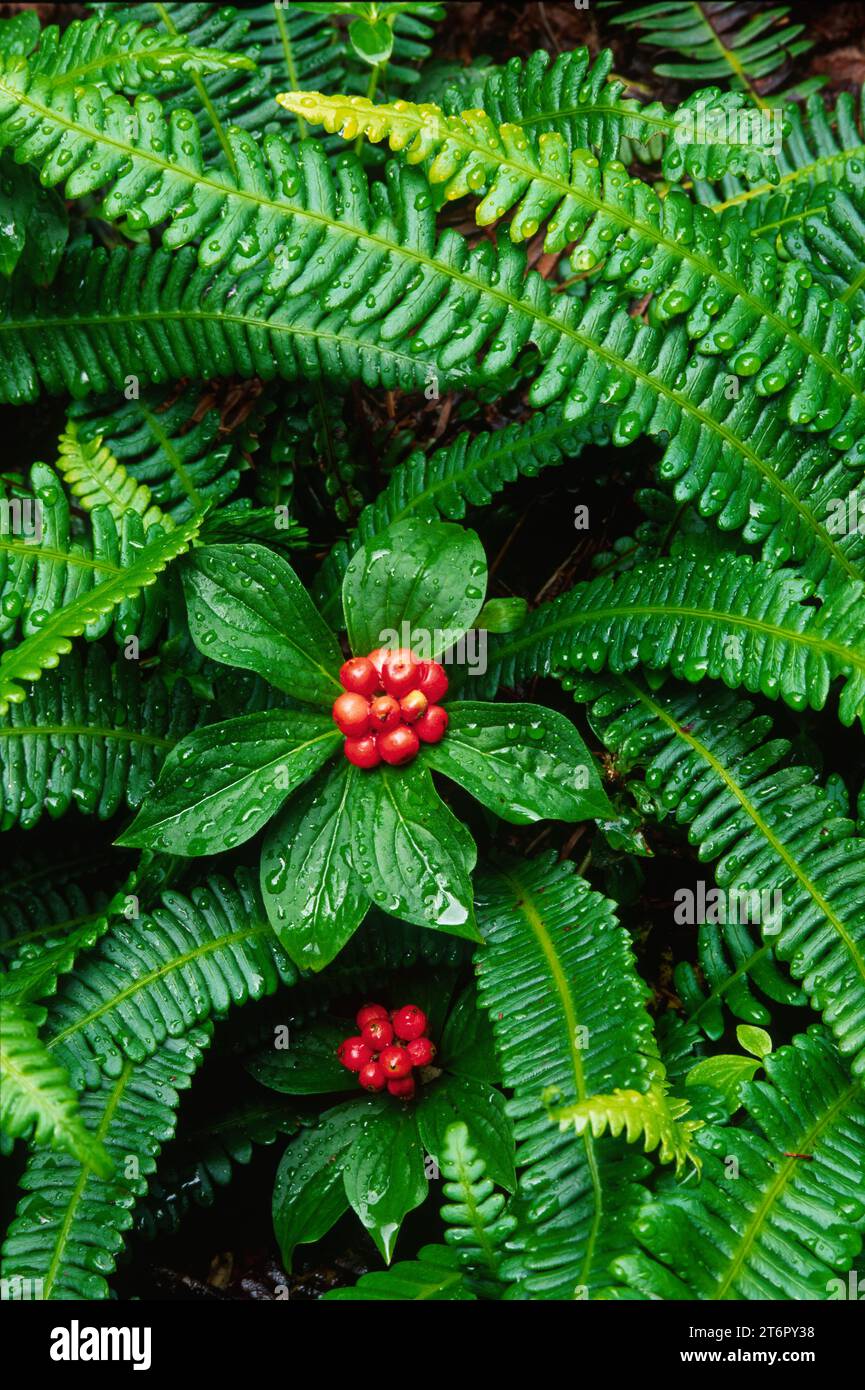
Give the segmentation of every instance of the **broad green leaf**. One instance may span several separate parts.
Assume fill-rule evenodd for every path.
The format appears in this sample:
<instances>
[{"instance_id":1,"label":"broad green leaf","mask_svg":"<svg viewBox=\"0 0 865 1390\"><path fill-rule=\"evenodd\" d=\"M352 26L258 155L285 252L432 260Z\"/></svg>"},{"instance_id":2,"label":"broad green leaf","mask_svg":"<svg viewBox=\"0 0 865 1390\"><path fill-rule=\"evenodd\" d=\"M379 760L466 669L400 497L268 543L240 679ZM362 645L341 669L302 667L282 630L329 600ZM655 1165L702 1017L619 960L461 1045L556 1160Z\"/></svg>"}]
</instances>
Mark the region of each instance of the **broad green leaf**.
<instances>
[{"instance_id":1,"label":"broad green leaf","mask_svg":"<svg viewBox=\"0 0 865 1390\"><path fill-rule=\"evenodd\" d=\"M370 65L376 65L387 61L390 57L393 47L393 32L391 26L383 20L372 23L364 19L357 19L349 25L348 34L352 47L357 55Z\"/></svg>"},{"instance_id":2,"label":"broad green leaf","mask_svg":"<svg viewBox=\"0 0 865 1390\"><path fill-rule=\"evenodd\" d=\"M344 1184L349 1203L373 1238L386 1263L390 1263L398 1233L405 1215L423 1202L427 1192L424 1159L412 1104L395 1104L390 1096L388 1102L367 1117L348 1153L344 1167Z\"/></svg>"},{"instance_id":3,"label":"broad green leaf","mask_svg":"<svg viewBox=\"0 0 865 1390\"><path fill-rule=\"evenodd\" d=\"M501 1079L496 1059L493 1035L487 1014L478 1004L476 988L472 983L461 994L452 1008L441 1036L439 1062L456 1075L483 1081L495 1082Z\"/></svg>"},{"instance_id":4,"label":"broad green leaf","mask_svg":"<svg viewBox=\"0 0 865 1390\"><path fill-rule=\"evenodd\" d=\"M686 1087L701 1086L711 1087L723 1094L729 1113L738 1109L741 1103L740 1094L740 1087L745 1082L751 1081L761 1066L761 1062L756 1058L727 1054L702 1059L687 1073L686 1080Z\"/></svg>"},{"instance_id":5,"label":"broad green leaf","mask_svg":"<svg viewBox=\"0 0 865 1390\"><path fill-rule=\"evenodd\" d=\"M415 1108L418 1130L426 1151L440 1164L448 1126L461 1121L468 1127L474 1144L491 1180L512 1193L516 1189L514 1129L506 1113L504 1098L499 1091L483 1082L456 1075L446 1075L423 1090Z\"/></svg>"},{"instance_id":6,"label":"broad green leaf","mask_svg":"<svg viewBox=\"0 0 865 1390\"><path fill-rule=\"evenodd\" d=\"M358 928L371 904L351 859L351 823L348 805L363 774L340 756L332 767L326 768L284 807L268 829L261 855L261 884L264 903L274 931L294 962L301 967L319 971L335 957Z\"/></svg>"},{"instance_id":7,"label":"broad green leaf","mask_svg":"<svg viewBox=\"0 0 865 1390\"><path fill-rule=\"evenodd\" d=\"M420 925L428 925L471 940L481 940L474 921L471 883L467 871L465 832L436 793L429 772L418 760L406 766L394 768L383 766L359 777L350 805L353 863L371 900L384 911Z\"/></svg>"},{"instance_id":8,"label":"broad green leaf","mask_svg":"<svg viewBox=\"0 0 865 1390\"><path fill-rule=\"evenodd\" d=\"M257 543L236 546L218 545L198 549L185 569L184 578L191 634L200 652L216 661L256 672L273 685L303 702L330 706L342 689L336 676L343 659L335 638L316 610L300 581L285 560Z\"/></svg>"},{"instance_id":9,"label":"broad green leaf","mask_svg":"<svg viewBox=\"0 0 865 1390\"><path fill-rule=\"evenodd\" d=\"M417 1260L396 1263L384 1271L374 1271L362 1276L354 1288L334 1290L323 1295L324 1301L475 1301L476 1296L469 1288L466 1274L460 1264L460 1252L443 1246L425 1246L419 1251Z\"/></svg>"},{"instance_id":10,"label":"broad green leaf","mask_svg":"<svg viewBox=\"0 0 865 1390\"><path fill-rule=\"evenodd\" d=\"M288 1145L278 1168L274 1187L272 1209L274 1229L286 1270L290 1270L296 1245L312 1243L320 1239L349 1207L342 1173L346 1156L356 1143L370 1114L385 1105L383 1100L364 1097L342 1104L324 1113L317 1128L302 1130Z\"/></svg>"},{"instance_id":11,"label":"broad green leaf","mask_svg":"<svg viewBox=\"0 0 865 1390\"><path fill-rule=\"evenodd\" d=\"M194 731L171 751L162 768L157 784L129 829L117 842L122 845L155 849L190 857L232 849L250 839L274 814L291 792L308 780L335 751L341 736L326 716L276 709L233 719Z\"/></svg>"},{"instance_id":12,"label":"broad green leaf","mask_svg":"<svg viewBox=\"0 0 865 1390\"><path fill-rule=\"evenodd\" d=\"M456 644L480 611L486 586L486 560L477 534L455 524L414 518L397 523L369 539L352 557L343 580L343 603L351 650L362 655L379 646L409 646L425 659L435 658Z\"/></svg>"},{"instance_id":13,"label":"broad green leaf","mask_svg":"<svg viewBox=\"0 0 865 1390\"><path fill-rule=\"evenodd\" d=\"M455 780L501 818L520 825L546 818L573 821L612 816L616 813L603 790L594 760L571 722L558 712L530 704L494 704L466 701L449 704L450 725L443 741L424 750L427 765Z\"/></svg>"},{"instance_id":14,"label":"broad green leaf","mask_svg":"<svg viewBox=\"0 0 865 1390\"><path fill-rule=\"evenodd\" d=\"M736 1030L737 1039L741 1046L754 1056L761 1060L772 1053L773 1047L771 1036L765 1029L750 1024L739 1024Z\"/></svg>"},{"instance_id":15,"label":"broad green leaf","mask_svg":"<svg viewBox=\"0 0 865 1390\"><path fill-rule=\"evenodd\" d=\"M319 1094L349 1090L357 1085L356 1078L341 1065L336 1055L339 1044L355 1030L348 1026L342 1027L323 1021L306 1027L288 1027L288 1047L278 1048L271 1042L254 1054L247 1063L247 1070L264 1085L275 1091L291 1095Z\"/></svg>"}]
</instances>

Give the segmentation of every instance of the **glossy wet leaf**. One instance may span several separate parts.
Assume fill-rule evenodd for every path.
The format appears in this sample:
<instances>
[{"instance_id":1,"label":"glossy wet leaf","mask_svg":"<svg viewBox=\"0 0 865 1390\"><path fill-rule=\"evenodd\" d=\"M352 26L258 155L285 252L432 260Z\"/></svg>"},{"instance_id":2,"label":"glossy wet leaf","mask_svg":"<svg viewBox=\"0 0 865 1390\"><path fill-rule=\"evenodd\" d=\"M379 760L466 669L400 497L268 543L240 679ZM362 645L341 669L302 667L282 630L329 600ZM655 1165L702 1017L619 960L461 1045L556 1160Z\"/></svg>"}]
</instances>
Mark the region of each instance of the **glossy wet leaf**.
<instances>
[{"instance_id":1,"label":"glossy wet leaf","mask_svg":"<svg viewBox=\"0 0 865 1390\"><path fill-rule=\"evenodd\" d=\"M466 862L466 833L436 793L428 770L418 760L403 767L391 768L383 765L359 778L350 806L353 862L368 895L383 910L411 922L433 927L473 940L479 940L473 914L471 884Z\"/></svg>"},{"instance_id":2,"label":"glossy wet leaf","mask_svg":"<svg viewBox=\"0 0 865 1390\"><path fill-rule=\"evenodd\" d=\"M324 1112L317 1127L303 1130L289 1142L278 1169L274 1187L272 1209L274 1229L286 1269L291 1270L293 1253L297 1245L311 1243L321 1238L334 1224L348 1207L343 1172L347 1156L363 1132L362 1126L382 1103L361 1097Z\"/></svg>"},{"instance_id":3,"label":"glossy wet leaf","mask_svg":"<svg viewBox=\"0 0 865 1390\"><path fill-rule=\"evenodd\" d=\"M427 1181L424 1170L423 1152L415 1121L413 1104L400 1102L388 1095L386 1103L372 1111L362 1125L347 1155L344 1170L345 1193L350 1204L371 1236L386 1262L390 1262L402 1221L407 1213L420 1205L427 1193Z\"/></svg>"},{"instance_id":4,"label":"glossy wet leaf","mask_svg":"<svg viewBox=\"0 0 865 1390\"><path fill-rule=\"evenodd\" d=\"M356 930L369 910L370 900L352 863L350 803L363 774L340 755L331 766L323 769L302 791L292 798L268 828L261 855L261 889L268 916L279 939L297 965L319 971L336 956Z\"/></svg>"},{"instance_id":5,"label":"glossy wet leaf","mask_svg":"<svg viewBox=\"0 0 865 1390\"><path fill-rule=\"evenodd\" d=\"M711 1087L722 1094L730 1114L739 1108L740 1101L740 1089L743 1083L751 1081L761 1067L761 1062L755 1058L729 1054L714 1056L702 1059L687 1073L686 1082L688 1088L703 1086Z\"/></svg>"},{"instance_id":6,"label":"glossy wet leaf","mask_svg":"<svg viewBox=\"0 0 865 1390\"><path fill-rule=\"evenodd\" d=\"M501 818L519 825L546 818L574 821L614 815L614 811L602 787L594 759L570 721L557 712L536 705L475 702L466 701L447 704L450 721L445 739L425 750L424 759L430 767L452 778Z\"/></svg>"},{"instance_id":7,"label":"glossy wet leaf","mask_svg":"<svg viewBox=\"0 0 865 1390\"><path fill-rule=\"evenodd\" d=\"M274 814L289 794L311 777L338 748L340 736L327 716L275 709L241 717L196 730L171 751L164 764L156 787L119 843L189 856L223 852L249 840Z\"/></svg>"},{"instance_id":8,"label":"glossy wet leaf","mask_svg":"<svg viewBox=\"0 0 865 1390\"><path fill-rule=\"evenodd\" d=\"M494 1083L501 1078L495 1055L493 1035L487 1016L478 1006L476 988L472 983L461 993L453 1005L441 1036L438 1061L450 1071L460 1076Z\"/></svg>"},{"instance_id":9,"label":"glossy wet leaf","mask_svg":"<svg viewBox=\"0 0 865 1390\"><path fill-rule=\"evenodd\" d=\"M456 1122L462 1122L468 1127L473 1145L484 1164L489 1177L493 1182L511 1192L516 1189L513 1124L506 1114L504 1097L499 1091L484 1082L461 1076L446 1075L424 1089L416 1105L418 1132L428 1153L440 1163L447 1129Z\"/></svg>"},{"instance_id":10,"label":"glossy wet leaf","mask_svg":"<svg viewBox=\"0 0 865 1390\"><path fill-rule=\"evenodd\" d=\"M435 658L457 643L480 611L486 587L487 568L483 549L475 532L450 523L413 519L399 522L368 540L352 557L343 580L343 606L352 651L362 655L381 645L410 646L421 658Z\"/></svg>"},{"instance_id":11,"label":"glossy wet leaf","mask_svg":"<svg viewBox=\"0 0 865 1390\"><path fill-rule=\"evenodd\" d=\"M356 1077L341 1065L337 1057L337 1047L353 1030L351 1026L342 1026L324 1020L310 1024L289 1024L286 1035L279 1032L247 1062L247 1069L259 1082L277 1092L292 1095L309 1095L350 1090L358 1085ZM287 1044L277 1046L277 1037Z\"/></svg>"},{"instance_id":12,"label":"glossy wet leaf","mask_svg":"<svg viewBox=\"0 0 865 1390\"><path fill-rule=\"evenodd\" d=\"M374 23L364 19L357 19L349 25L348 36L355 53L371 66L388 61L393 48L393 34L392 27L382 19Z\"/></svg>"},{"instance_id":13,"label":"glossy wet leaf","mask_svg":"<svg viewBox=\"0 0 865 1390\"><path fill-rule=\"evenodd\" d=\"M261 545L247 542L241 546L220 545L198 548L183 571L191 636L202 653L213 660L256 672L271 684L304 702L329 706L342 690L336 676L343 659L335 638L317 612L303 586L287 562Z\"/></svg>"}]
</instances>

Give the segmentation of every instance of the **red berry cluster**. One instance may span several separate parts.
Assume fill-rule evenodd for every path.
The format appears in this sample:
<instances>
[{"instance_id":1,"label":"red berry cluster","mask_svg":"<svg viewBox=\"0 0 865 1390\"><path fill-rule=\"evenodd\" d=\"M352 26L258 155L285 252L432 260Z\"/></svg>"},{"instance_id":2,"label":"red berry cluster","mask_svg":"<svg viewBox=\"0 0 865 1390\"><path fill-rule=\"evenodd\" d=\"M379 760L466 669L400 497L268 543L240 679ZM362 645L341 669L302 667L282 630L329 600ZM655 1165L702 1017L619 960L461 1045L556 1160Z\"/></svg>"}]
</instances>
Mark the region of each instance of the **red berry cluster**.
<instances>
[{"instance_id":1,"label":"red berry cluster","mask_svg":"<svg viewBox=\"0 0 865 1390\"><path fill-rule=\"evenodd\" d=\"M373 1093L387 1088L390 1094L408 1100L415 1095L415 1080L411 1073L414 1067L427 1066L435 1056L435 1047L426 1035L427 1018L421 1009L414 1005L406 1005L390 1013L380 1004L366 1004L355 1015L360 1034L346 1038L337 1049L337 1056L344 1067L358 1074L359 1085Z\"/></svg>"},{"instance_id":2,"label":"red berry cluster","mask_svg":"<svg viewBox=\"0 0 865 1390\"><path fill-rule=\"evenodd\" d=\"M437 703L447 692L448 678L441 665L434 661L418 661L409 649L387 650L379 647L366 657L352 657L340 669L340 681L346 691L333 704L333 719L345 737L344 754L353 765L366 769L374 767L383 761L391 765L407 764L417 755L421 743L438 743L448 728L448 713Z\"/></svg>"}]
</instances>

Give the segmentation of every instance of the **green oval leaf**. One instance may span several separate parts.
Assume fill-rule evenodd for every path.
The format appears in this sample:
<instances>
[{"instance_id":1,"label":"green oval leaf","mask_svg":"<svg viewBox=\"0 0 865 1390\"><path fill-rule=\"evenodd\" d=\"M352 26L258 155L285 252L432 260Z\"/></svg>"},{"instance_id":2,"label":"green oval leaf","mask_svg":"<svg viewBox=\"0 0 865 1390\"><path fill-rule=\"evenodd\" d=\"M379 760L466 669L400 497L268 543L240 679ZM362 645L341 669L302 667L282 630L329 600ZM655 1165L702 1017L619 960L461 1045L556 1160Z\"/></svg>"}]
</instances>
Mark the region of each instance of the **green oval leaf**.
<instances>
[{"instance_id":1,"label":"green oval leaf","mask_svg":"<svg viewBox=\"0 0 865 1390\"><path fill-rule=\"evenodd\" d=\"M354 653L365 654L379 646L409 646L425 659L435 658L457 643L481 610L486 586L486 560L476 533L454 524L415 518L397 523L368 540L352 557L343 580L343 606L350 643Z\"/></svg>"},{"instance_id":2,"label":"green oval leaf","mask_svg":"<svg viewBox=\"0 0 865 1390\"><path fill-rule=\"evenodd\" d=\"M350 802L362 774L342 757L331 767L324 770L286 806L268 829L261 855L261 889L268 916L281 943L297 966L318 971L333 960L357 929L369 910L370 900L352 864Z\"/></svg>"},{"instance_id":3,"label":"green oval leaf","mask_svg":"<svg viewBox=\"0 0 865 1390\"><path fill-rule=\"evenodd\" d=\"M741 1103L740 1088L743 1083L752 1080L761 1065L758 1059L730 1054L701 1059L688 1073L686 1079L686 1086L710 1086L723 1095L730 1113L738 1109Z\"/></svg>"},{"instance_id":4,"label":"green oval leaf","mask_svg":"<svg viewBox=\"0 0 865 1390\"><path fill-rule=\"evenodd\" d=\"M373 1238L386 1263L390 1262L403 1217L424 1200L428 1187L424 1169L423 1154L412 1105L396 1103L388 1096L387 1103L368 1117L352 1145L344 1167L345 1190L349 1203Z\"/></svg>"},{"instance_id":5,"label":"green oval leaf","mask_svg":"<svg viewBox=\"0 0 865 1390\"><path fill-rule=\"evenodd\" d=\"M193 732L172 750L162 768L157 785L118 844L142 848L151 848L190 857L232 849L250 839L273 815L292 790L303 784L335 752L341 735L322 715L274 709L214 724Z\"/></svg>"},{"instance_id":6,"label":"green oval leaf","mask_svg":"<svg viewBox=\"0 0 865 1390\"><path fill-rule=\"evenodd\" d=\"M524 824L545 818L576 821L616 815L603 789L593 758L572 724L563 715L540 706L525 704L492 704L466 701L449 704L450 723L445 739L423 751L426 764L457 782L497 815L511 823Z\"/></svg>"},{"instance_id":7,"label":"green oval leaf","mask_svg":"<svg viewBox=\"0 0 865 1390\"><path fill-rule=\"evenodd\" d=\"M437 795L427 769L418 761L400 768L380 767L359 777L351 806L353 863L371 900L384 911L420 925L427 925L472 940L481 941L474 920L471 885L466 859L468 834Z\"/></svg>"},{"instance_id":8,"label":"green oval leaf","mask_svg":"<svg viewBox=\"0 0 865 1390\"><path fill-rule=\"evenodd\" d=\"M391 26L383 20L372 22L358 18L349 25L348 34L352 47L357 55L368 64L375 65L385 62L389 59L393 48L393 32Z\"/></svg>"},{"instance_id":9,"label":"green oval leaf","mask_svg":"<svg viewBox=\"0 0 865 1390\"><path fill-rule=\"evenodd\" d=\"M343 659L335 638L314 607L304 587L286 561L258 544L250 543L239 546L217 545L197 549L183 572L190 629L195 644L204 655L223 664L251 670L300 701L330 706L342 689L336 676Z\"/></svg>"},{"instance_id":10,"label":"green oval leaf","mask_svg":"<svg viewBox=\"0 0 865 1390\"><path fill-rule=\"evenodd\" d=\"M298 1244L309 1244L321 1238L348 1208L348 1202L343 1177L343 1169L347 1153L355 1143L371 1109L380 1108L383 1102L364 1097L344 1103L326 1112L316 1128L304 1130L289 1142L278 1169L274 1187L272 1209L274 1230L286 1269L291 1270L293 1252Z\"/></svg>"},{"instance_id":11,"label":"green oval leaf","mask_svg":"<svg viewBox=\"0 0 865 1390\"><path fill-rule=\"evenodd\" d=\"M354 1029L348 1025L341 1026L323 1021L308 1027L288 1029L288 1045L283 1048L271 1043L257 1051L246 1063L247 1070L262 1084L278 1092L291 1095L320 1094L349 1090L357 1087L357 1079L342 1066L336 1055L338 1046Z\"/></svg>"}]
</instances>

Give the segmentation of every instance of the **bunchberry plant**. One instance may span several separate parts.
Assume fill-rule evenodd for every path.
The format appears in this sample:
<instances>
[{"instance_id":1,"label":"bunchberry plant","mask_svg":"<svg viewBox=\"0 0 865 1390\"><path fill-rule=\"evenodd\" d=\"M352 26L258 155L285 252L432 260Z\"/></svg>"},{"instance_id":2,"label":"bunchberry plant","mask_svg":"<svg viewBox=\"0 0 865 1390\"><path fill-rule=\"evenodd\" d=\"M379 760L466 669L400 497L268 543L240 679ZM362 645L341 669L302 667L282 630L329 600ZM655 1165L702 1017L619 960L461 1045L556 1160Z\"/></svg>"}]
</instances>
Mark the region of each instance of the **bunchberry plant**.
<instances>
[{"instance_id":1,"label":"bunchberry plant","mask_svg":"<svg viewBox=\"0 0 865 1390\"><path fill-rule=\"evenodd\" d=\"M865 1109L865 786L865 140L862 95L809 69L812 37L781 5L744 18L741 6L711 3L580 7L503 6L497 51L485 58L455 7L431 3L293 3L87 5L44 27L35 6L0 21L0 398L6 431L0 504L0 1123L11 1215L3 1244L3 1297L138 1298L151 1238L171 1265L171 1235L193 1205L210 1206L215 1250L234 1182L252 1190L261 1222L254 1235L293 1296L349 1249L355 1266L326 1297L339 1300L832 1300L863 1277ZM629 85L632 46L649 55Z\"/></svg>"}]
</instances>

